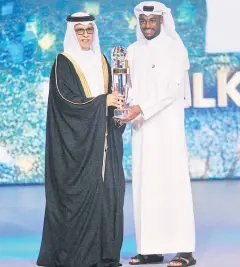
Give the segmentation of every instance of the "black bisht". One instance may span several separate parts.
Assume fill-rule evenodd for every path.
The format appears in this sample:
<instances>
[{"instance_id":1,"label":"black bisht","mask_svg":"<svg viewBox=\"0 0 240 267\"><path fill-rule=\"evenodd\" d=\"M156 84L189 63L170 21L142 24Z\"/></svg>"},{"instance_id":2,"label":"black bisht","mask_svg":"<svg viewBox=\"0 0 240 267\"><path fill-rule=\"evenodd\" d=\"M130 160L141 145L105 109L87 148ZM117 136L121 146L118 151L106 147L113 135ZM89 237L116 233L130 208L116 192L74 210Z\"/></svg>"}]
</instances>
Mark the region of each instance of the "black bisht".
<instances>
[{"instance_id":1,"label":"black bisht","mask_svg":"<svg viewBox=\"0 0 240 267\"><path fill-rule=\"evenodd\" d=\"M47 119L46 144L46 163L45 170L46 206L42 242L37 264L41 266L62 267L75 267L104 266L108 265L117 266L120 256L120 251L123 239L123 210L125 182L122 164L123 150L122 135L124 128L115 124L112 118L114 109L110 108L106 117L106 94L94 98L87 98L83 84L72 62L61 53L54 64L51 72ZM105 136L107 132L107 147L104 180L102 176L102 169L104 162ZM111 79L109 79L108 90L111 91ZM107 63L109 76L111 76L111 72Z\"/></svg>"}]
</instances>

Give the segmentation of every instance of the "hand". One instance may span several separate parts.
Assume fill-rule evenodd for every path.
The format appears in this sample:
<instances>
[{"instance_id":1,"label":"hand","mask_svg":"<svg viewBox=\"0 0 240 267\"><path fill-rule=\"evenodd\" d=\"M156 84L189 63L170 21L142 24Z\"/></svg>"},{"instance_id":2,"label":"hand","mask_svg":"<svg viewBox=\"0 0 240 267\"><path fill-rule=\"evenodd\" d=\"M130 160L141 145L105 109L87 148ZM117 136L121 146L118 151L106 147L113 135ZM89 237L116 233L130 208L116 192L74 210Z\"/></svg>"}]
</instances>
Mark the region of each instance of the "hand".
<instances>
[{"instance_id":1,"label":"hand","mask_svg":"<svg viewBox=\"0 0 240 267\"><path fill-rule=\"evenodd\" d=\"M113 93L112 94L108 94L107 97L107 106L110 107L108 106L113 106L119 108L119 109L122 108L123 99L124 99L122 95L118 94L118 95Z\"/></svg>"},{"instance_id":2,"label":"hand","mask_svg":"<svg viewBox=\"0 0 240 267\"><path fill-rule=\"evenodd\" d=\"M141 114L141 109L139 105L133 105L135 106L131 106L128 110L129 110L129 113L127 117L122 119L121 118L121 123L127 123L129 121L133 120Z\"/></svg>"},{"instance_id":3,"label":"hand","mask_svg":"<svg viewBox=\"0 0 240 267\"><path fill-rule=\"evenodd\" d=\"M133 120L141 114L141 109L139 105L133 105L135 106L131 106L129 109L129 114L127 118L129 119L127 120Z\"/></svg>"}]
</instances>

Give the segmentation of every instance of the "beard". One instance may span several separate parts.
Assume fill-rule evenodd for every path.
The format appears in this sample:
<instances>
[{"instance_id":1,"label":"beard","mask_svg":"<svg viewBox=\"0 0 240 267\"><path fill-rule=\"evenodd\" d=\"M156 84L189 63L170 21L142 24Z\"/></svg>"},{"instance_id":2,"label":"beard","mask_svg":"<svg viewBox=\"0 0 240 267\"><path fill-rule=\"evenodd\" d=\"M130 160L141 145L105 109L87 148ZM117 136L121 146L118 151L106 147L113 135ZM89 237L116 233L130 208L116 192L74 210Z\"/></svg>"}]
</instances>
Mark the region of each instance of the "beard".
<instances>
[{"instance_id":1,"label":"beard","mask_svg":"<svg viewBox=\"0 0 240 267\"><path fill-rule=\"evenodd\" d=\"M147 40L149 40L153 39L159 35L161 31L161 28L157 29L149 28L145 28L141 29L141 30L144 36ZM150 31L148 32L152 34L148 34L147 30L148 31Z\"/></svg>"}]
</instances>

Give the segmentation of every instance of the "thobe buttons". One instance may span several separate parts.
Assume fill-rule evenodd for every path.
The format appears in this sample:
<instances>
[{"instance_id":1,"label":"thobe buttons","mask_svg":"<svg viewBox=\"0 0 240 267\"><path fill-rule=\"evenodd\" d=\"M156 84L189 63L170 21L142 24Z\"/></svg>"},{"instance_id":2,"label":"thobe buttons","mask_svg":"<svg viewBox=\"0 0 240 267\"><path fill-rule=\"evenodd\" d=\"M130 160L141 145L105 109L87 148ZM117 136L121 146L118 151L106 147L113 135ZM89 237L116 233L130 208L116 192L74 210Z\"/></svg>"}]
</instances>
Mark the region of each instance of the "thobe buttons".
<instances>
[{"instance_id":1,"label":"thobe buttons","mask_svg":"<svg viewBox=\"0 0 240 267\"><path fill-rule=\"evenodd\" d=\"M153 63L152 68L155 68L155 64L154 65Z\"/></svg>"}]
</instances>

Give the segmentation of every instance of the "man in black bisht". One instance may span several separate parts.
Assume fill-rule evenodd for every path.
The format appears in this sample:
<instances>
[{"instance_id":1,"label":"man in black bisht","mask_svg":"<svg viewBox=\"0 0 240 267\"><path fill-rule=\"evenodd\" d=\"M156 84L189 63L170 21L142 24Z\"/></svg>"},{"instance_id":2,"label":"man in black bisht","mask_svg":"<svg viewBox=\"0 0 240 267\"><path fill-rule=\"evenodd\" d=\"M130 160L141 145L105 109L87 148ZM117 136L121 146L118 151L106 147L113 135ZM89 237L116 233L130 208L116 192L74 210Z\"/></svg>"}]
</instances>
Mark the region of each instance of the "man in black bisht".
<instances>
[{"instance_id":1,"label":"man in black bisht","mask_svg":"<svg viewBox=\"0 0 240 267\"><path fill-rule=\"evenodd\" d=\"M41 266L54 267L97 267L108 266L113 267L118 266L123 238L123 208L125 185L122 163L123 151L122 135L124 128L115 126L113 119L113 108L121 106L121 97L111 93L111 72L106 58L101 54L97 29L93 16L85 13L75 13L67 18L68 23L64 43L64 53L58 55L54 63L50 78L50 87L48 105L46 140L46 171L45 175L46 201L46 206L42 242L37 264Z\"/></svg>"}]
</instances>

